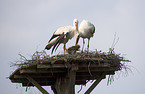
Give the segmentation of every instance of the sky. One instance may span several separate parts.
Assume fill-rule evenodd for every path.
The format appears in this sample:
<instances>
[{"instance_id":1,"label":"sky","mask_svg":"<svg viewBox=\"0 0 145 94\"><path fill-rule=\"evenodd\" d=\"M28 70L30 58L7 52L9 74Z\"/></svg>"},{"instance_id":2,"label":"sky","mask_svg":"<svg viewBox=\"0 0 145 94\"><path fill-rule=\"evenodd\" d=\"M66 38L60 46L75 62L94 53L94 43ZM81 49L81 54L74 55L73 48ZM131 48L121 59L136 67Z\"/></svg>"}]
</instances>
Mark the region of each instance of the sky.
<instances>
[{"instance_id":1,"label":"sky","mask_svg":"<svg viewBox=\"0 0 145 94\"><path fill-rule=\"evenodd\" d=\"M20 53L26 57L26 58L30 59L31 55L36 51L42 51L48 42L52 35L55 30L60 27L69 25L73 25L73 19L76 18L81 22L84 19L88 20L94 24L96 28L96 30L93 38L90 39L90 50L94 50L96 49L101 50L107 52L111 46L114 38L114 34L116 33L116 37L120 39L119 40L115 47L115 52L119 53L127 59L131 60L132 62L127 64L132 67L132 72L129 73L128 76L121 76L118 78L116 77L115 81L111 85L107 86L107 79L102 80L99 84L90 94L104 94L108 93L115 94L145 94L145 70L144 65L145 41L145 0L85 0L87 1L81 0L22 0L0 0L0 64L1 62L0 71L0 94L41 94L35 87L31 87L26 93L25 89L27 89L19 84L12 83L7 77L17 68L10 67L10 63L14 62L20 58L18 54ZM75 44L75 37L67 43L66 47L69 47ZM84 86L80 94L83 94L92 83L88 83L86 87ZM56 53L63 52L62 46L61 44ZM50 94L53 94L50 87L43 87L47 89ZM82 87L76 86L76 92ZM82 47L82 39L78 42ZM49 51L45 51L49 54L52 53ZM87 46L85 44L85 49ZM117 72L115 75L117 76ZM87 45L87 39L86 42Z\"/></svg>"}]
</instances>

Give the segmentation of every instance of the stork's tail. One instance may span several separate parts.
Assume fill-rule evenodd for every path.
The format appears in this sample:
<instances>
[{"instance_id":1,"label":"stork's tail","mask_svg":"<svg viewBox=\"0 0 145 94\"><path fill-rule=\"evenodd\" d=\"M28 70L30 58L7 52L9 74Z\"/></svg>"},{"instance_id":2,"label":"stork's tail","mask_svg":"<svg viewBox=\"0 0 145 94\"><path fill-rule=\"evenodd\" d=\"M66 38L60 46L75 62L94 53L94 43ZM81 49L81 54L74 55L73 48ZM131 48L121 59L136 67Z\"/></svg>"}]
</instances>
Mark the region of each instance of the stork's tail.
<instances>
[{"instance_id":1,"label":"stork's tail","mask_svg":"<svg viewBox=\"0 0 145 94\"><path fill-rule=\"evenodd\" d=\"M45 48L45 49L50 50L53 45L54 45L58 38L58 36L54 35L53 35L51 39L49 41Z\"/></svg>"},{"instance_id":2,"label":"stork's tail","mask_svg":"<svg viewBox=\"0 0 145 94\"><path fill-rule=\"evenodd\" d=\"M48 43L45 48L45 49L50 50L53 45L52 43Z\"/></svg>"}]
</instances>

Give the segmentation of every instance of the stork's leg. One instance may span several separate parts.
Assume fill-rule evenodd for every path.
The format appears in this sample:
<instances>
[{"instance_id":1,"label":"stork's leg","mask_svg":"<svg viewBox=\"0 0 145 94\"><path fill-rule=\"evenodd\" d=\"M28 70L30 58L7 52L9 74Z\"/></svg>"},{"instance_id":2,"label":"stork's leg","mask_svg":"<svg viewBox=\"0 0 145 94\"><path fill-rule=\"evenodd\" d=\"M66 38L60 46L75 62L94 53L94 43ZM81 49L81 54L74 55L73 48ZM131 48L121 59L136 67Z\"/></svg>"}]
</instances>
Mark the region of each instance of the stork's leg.
<instances>
[{"instance_id":1,"label":"stork's leg","mask_svg":"<svg viewBox=\"0 0 145 94\"><path fill-rule=\"evenodd\" d=\"M64 56L65 54L65 50L66 48L64 43L64 45Z\"/></svg>"},{"instance_id":2,"label":"stork's leg","mask_svg":"<svg viewBox=\"0 0 145 94\"><path fill-rule=\"evenodd\" d=\"M83 37L83 43L82 52L83 52L85 41Z\"/></svg>"},{"instance_id":3,"label":"stork's leg","mask_svg":"<svg viewBox=\"0 0 145 94\"><path fill-rule=\"evenodd\" d=\"M76 44L74 45L77 45L80 37L79 38L79 34L76 39Z\"/></svg>"},{"instance_id":4,"label":"stork's leg","mask_svg":"<svg viewBox=\"0 0 145 94\"><path fill-rule=\"evenodd\" d=\"M75 47L77 45L80 37L79 35L75 36L78 38L76 38L76 42ZM75 55L76 51L76 49L74 52Z\"/></svg>"},{"instance_id":5,"label":"stork's leg","mask_svg":"<svg viewBox=\"0 0 145 94\"><path fill-rule=\"evenodd\" d=\"M64 43L64 54L65 56L65 51L69 54L68 50L66 49L66 45Z\"/></svg>"},{"instance_id":6,"label":"stork's leg","mask_svg":"<svg viewBox=\"0 0 145 94\"><path fill-rule=\"evenodd\" d=\"M88 38L88 44L87 49L89 52L89 44L90 38Z\"/></svg>"}]
</instances>

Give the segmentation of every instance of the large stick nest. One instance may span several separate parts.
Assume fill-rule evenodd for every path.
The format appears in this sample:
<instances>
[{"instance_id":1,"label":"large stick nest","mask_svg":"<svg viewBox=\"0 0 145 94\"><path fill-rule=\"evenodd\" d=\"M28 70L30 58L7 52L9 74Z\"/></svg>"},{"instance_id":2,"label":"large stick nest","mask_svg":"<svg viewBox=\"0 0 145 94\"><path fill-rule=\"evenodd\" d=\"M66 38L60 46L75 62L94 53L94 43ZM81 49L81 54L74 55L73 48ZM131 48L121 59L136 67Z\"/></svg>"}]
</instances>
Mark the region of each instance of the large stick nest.
<instances>
[{"instance_id":1,"label":"large stick nest","mask_svg":"<svg viewBox=\"0 0 145 94\"><path fill-rule=\"evenodd\" d=\"M123 70L123 69L127 72L128 68L130 71L130 69L126 64L126 62L132 62L129 60L127 60L123 57L119 55L121 54L117 54L111 49L110 48L109 52L105 52L94 50L96 51L90 51L78 52L74 54L69 54L63 55L65 54L55 55L50 57L44 50L40 52L36 51L32 56L32 58L28 60L28 59L23 56L24 55L19 54L20 58L21 59L11 64L11 66L15 66L15 67L19 68L23 66L27 66L33 64L37 64L48 63L53 64L58 63L62 63L66 64L74 62L81 63L79 62L84 63L86 63L84 62L90 61L97 64L104 63L108 63L118 68L118 70ZM114 82L114 77L113 75L109 75L108 78L108 84L112 82L113 80Z\"/></svg>"},{"instance_id":2,"label":"large stick nest","mask_svg":"<svg viewBox=\"0 0 145 94\"><path fill-rule=\"evenodd\" d=\"M124 57L121 57L120 54L117 54L113 51L105 52L101 52L101 50L99 51L95 50L97 51L90 51L78 52L74 54L65 54L65 55L63 54L51 56L51 58L44 50L40 52L37 51L33 54L31 59L29 60L25 57L23 55L19 54L20 58L21 59L11 64L11 68L13 66L19 67L18 68L23 66L30 65L36 63L44 63L42 62L47 63L45 62L53 64L54 63L59 61L60 63L65 61L65 62L69 63L67 62L72 62L72 60L76 60L86 62L84 61L91 60L95 60L99 61L96 63L109 63L113 65L118 65L121 69L123 65L122 66L122 61L123 63L128 62L132 62L129 60L124 59Z\"/></svg>"}]
</instances>

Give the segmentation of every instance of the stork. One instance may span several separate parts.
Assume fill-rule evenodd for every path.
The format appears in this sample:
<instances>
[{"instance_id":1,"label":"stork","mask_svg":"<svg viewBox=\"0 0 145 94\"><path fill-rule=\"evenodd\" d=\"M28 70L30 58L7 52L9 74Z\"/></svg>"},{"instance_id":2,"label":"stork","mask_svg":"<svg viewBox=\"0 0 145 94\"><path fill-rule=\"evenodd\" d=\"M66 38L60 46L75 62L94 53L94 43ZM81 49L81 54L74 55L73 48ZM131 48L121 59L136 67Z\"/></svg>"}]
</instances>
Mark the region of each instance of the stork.
<instances>
[{"instance_id":1,"label":"stork","mask_svg":"<svg viewBox=\"0 0 145 94\"><path fill-rule=\"evenodd\" d=\"M83 52L85 41L84 39L87 38L88 40L87 50L89 50L89 42L91 37L93 37L93 35L95 32L95 26L90 22L86 20L83 20L80 24L79 29L79 33L77 34L76 45L77 45L80 37L83 38L83 43L82 52Z\"/></svg>"},{"instance_id":2,"label":"stork","mask_svg":"<svg viewBox=\"0 0 145 94\"><path fill-rule=\"evenodd\" d=\"M61 27L55 31L53 35L46 46L45 49L49 50L49 48L50 50L53 45L52 53L51 51L52 54L55 48L55 52L57 50L58 46L62 43L65 45L63 47L64 51L64 55L66 50L67 54L68 52L66 48L66 44L68 41L68 40L73 38L74 36L78 31L78 20L76 19L74 19L73 24L73 26L67 26Z\"/></svg>"}]
</instances>

